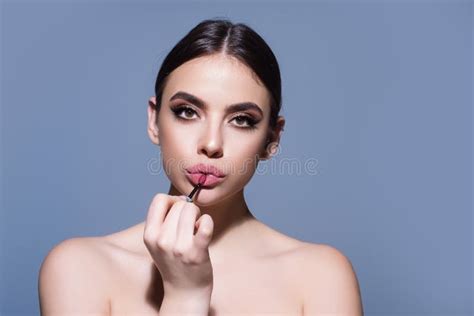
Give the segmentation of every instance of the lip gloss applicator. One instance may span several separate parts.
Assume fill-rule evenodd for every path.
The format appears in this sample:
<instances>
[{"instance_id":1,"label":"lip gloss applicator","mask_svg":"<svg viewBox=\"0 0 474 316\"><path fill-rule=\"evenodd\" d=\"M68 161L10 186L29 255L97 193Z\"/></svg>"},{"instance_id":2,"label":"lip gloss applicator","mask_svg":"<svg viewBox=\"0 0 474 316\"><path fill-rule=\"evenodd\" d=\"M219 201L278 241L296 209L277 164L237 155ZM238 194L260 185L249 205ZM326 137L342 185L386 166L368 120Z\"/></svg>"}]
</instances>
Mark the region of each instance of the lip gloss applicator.
<instances>
[{"instance_id":1,"label":"lip gloss applicator","mask_svg":"<svg viewBox=\"0 0 474 316\"><path fill-rule=\"evenodd\" d=\"M187 202L193 202L192 198L195 194L200 187L201 189L202 184L204 184L206 180L206 175L204 174L202 174L199 179L198 182L191 192L186 198Z\"/></svg>"}]
</instances>

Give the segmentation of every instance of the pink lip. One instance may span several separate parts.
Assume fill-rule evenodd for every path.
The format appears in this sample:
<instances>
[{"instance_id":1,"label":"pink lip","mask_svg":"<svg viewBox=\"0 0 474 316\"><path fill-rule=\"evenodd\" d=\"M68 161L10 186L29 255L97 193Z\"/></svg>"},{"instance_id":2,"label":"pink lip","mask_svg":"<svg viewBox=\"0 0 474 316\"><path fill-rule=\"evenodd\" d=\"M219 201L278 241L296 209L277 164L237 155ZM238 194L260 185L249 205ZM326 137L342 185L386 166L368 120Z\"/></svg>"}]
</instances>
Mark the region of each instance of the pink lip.
<instances>
[{"instance_id":1,"label":"pink lip","mask_svg":"<svg viewBox=\"0 0 474 316\"><path fill-rule=\"evenodd\" d=\"M215 175L211 174L196 173L192 173L186 172L186 175L189 180L194 184L192 185L197 185L199 182L200 177L203 175L205 176L205 180L202 184L203 187L209 187L214 186L223 181L225 177L216 177Z\"/></svg>"},{"instance_id":2,"label":"pink lip","mask_svg":"<svg viewBox=\"0 0 474 316\"><path fill-rule=\"evenodd\" d=\"M186 175L191 182L195 185L197 185L201 176L205 174L205 180L202 184L203 187L213 186L223 181L226 175L218 168L211 165L197 164L186 169Z\"/></svg>"},{"instance_id":3,"label":"pink lip","mask_svg":"<svg viewBox=\"0 0 474 316\"><path fill-rule=\"evenodd\" d=\"M211 165L201 164L197 164L185 169L190 173L193 174L195 173L210 174L214 175L216 177L224 177L225 175L221 170L216 167Z\"/></svg>"}]
</instances>

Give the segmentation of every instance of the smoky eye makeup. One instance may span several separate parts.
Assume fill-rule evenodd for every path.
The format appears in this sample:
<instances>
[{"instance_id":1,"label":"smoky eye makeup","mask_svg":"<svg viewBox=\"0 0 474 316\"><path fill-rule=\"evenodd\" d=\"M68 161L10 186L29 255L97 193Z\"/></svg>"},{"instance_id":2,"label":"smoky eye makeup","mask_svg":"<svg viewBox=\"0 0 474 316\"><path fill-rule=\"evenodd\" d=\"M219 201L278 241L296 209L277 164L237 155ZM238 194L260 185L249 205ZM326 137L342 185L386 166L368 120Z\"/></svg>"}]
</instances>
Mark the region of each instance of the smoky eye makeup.
<instances>
[{"instance_id":1,"label":"smoky eye makeup","mask_svg":"<svg viewBox=\"0 0 474 316\"><path fill-rule=\"evenodd\" d=\"M257 123L261 120L258 120L249 115L245 115L239 114L232 118L232 122L233 120L237 126L238 124L238 128L243 128L252 130L257 128Z\"/></svg>"},{"instance_id":2,"label":"smoky eye makeup","mask_svg":"<svg viewBox=\"0 0 474 316\"><path fill-rule=\"evenodd\" d=\"M256 117L252 114L243 112L244 113L238 113L231 118L230 121L233 126L239 129L248 131L258 129L257 125L261 120L261 118ZM178 104L170 105L170 109L173 113L174 117L179 121L186 122L190 122L194 120L199 117L197 111L189 104L184 103L182 104Z\"/></svg>"},{"instance_id":3,"label":"smoky eye makeup","mask_svg":"<svg viewBox=\"0 0 474 316\"><path fill-rule=\"evenodd\" d=\"M193 119L197 113L190 105L181 105L177 104L179 105L171 105L170 108L176 118L180 119L189 120Z\"/></svg>"}]
</instances>

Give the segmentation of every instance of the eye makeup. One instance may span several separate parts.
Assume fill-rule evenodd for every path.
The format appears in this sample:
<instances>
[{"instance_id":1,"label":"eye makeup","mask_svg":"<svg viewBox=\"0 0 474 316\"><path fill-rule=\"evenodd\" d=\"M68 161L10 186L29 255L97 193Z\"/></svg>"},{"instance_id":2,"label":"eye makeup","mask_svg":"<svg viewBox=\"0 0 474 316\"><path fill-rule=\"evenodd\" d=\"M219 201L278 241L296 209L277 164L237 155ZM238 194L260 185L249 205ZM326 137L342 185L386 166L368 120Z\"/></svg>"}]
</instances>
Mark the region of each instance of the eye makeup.
<instances>
[{"instance_id":1,"label":"eye makeup","mask_svg":"<svg viewBox=\"0 0 474 316\"><path fill-rule=\"evenodd\" d=\"M191 117L186 118L182 114L194 116L193 115L197 113L191 106L182 104L172 105L171 104L170 108L176 118L182 121L190 121L195 119ZM256 119L248 114L240 114L234 116L230 121L234 120L242 122L242 121L246 123L245 125L237 124L232 125L238 128L245 130L252 130L257 129L256 125L260 120Z\"/></svg>"},{"instance_id":2,"label":"eye makeup","mask_svg":"<svg viewBox=\"0 0 474 316\"><path fill-rule=\"evenodd\" d=\"M245 122L247 122L245 126L239 127L242 128L251 129L255 129L257 128L256 125L258 122L253 118L247 115L238 115L234 117L233 120L242 120ZM239 125L238 123L237 125Z\"/></svg>"},{"instance_id":3,"label":"eye makeup","mask_svg":"<svg viewBox=\"0 0 474 316\"><path fill-rule=\"evenodd\" d=\"M197 114L195 110L188 106L179 105L177 106L171 106L171 109L175 116L180 119L190 120L193 118L186 118L181 115L182 113L193 114Z\"/></svg>"}]
</instances>

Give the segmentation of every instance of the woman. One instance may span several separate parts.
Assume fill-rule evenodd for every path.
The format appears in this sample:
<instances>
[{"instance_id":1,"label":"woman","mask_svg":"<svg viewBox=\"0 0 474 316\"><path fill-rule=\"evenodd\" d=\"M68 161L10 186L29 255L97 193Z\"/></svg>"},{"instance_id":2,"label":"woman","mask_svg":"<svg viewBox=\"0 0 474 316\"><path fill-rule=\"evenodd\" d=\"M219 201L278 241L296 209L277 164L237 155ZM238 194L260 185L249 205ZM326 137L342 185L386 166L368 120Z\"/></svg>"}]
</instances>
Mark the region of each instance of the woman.
<instances>
[{"instance_id":1,"label":"woman","mask_svg":"<svg viewBox=\"0 0 474 316\"><path fill-rule=\"evenodd\" d=\"M149 98L147 130L151 141L160 147L165 171L171 183L168 194L160 193L153 198L145 221L122 231L106 236L68 239L53 248L43 262L39 277L39 294L42 315L231 315L256 315L269 314L292 315L362 315L362 307L358 282L349 260L339 251L331 246L300 241L280 233L258 221L247 207L243 191L253 175L260 160L270 158L279 142L285 121L279 114L281 103L281 85L279 67L275 56L262 38L245 24L233 24L227 20L207 20L198 24L175 46L165 59L157 77L154 97ZM186 197L193 190L194 197Z\"/></svg>"}]
</instances>

